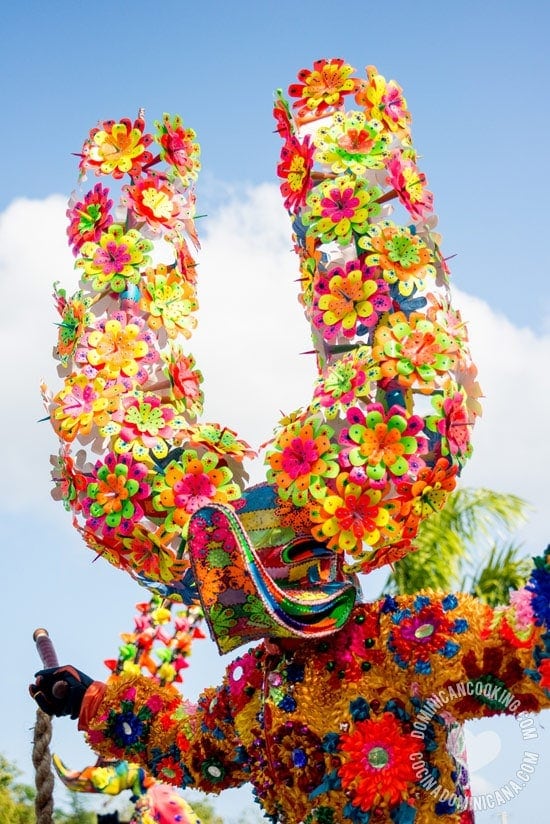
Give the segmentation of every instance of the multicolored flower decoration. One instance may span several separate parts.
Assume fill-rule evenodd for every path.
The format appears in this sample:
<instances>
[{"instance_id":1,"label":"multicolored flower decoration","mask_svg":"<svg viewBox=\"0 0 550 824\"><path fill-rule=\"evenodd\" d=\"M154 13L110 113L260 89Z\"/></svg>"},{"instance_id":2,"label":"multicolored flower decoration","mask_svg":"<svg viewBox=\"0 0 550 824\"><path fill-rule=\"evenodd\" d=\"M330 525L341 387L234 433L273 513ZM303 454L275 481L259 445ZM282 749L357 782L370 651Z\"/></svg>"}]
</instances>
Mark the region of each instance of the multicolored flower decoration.
<instances>
[{"instance_id":1,"label":"multicolored flower decoration","mask_svg":"<svg viewBox=\"0 0 550 824\"><path fill-rule=\"evenodd\" d=\"M168 271L167 267L163 264L159 264L153 269L145 269L145 278L142 283L142 295L139 307L147 313L149 326L155 330L164 329L169 338L174 338L181 334L188 339L196 327L197 323L193 313L197 311L198 305L194 285L183 280L175 270Z\"/></svg>"},{"instance_id":2,"label":"multicolored flower decoration","mask_svg":"<svg viewBox=\"0 0 550 824\"><path fill-rule=\"evenodd\" d=\"M400 200L414 220L421 220L432 212L433 206L433 195L426 187L426 176L419 171L414 160L407 156L406 151L395 151L386 165L388 174L387 183L394 188Z\"/></svg>"},{"instance_id":3,"label":"multicolored flower decoration","mask_svg":"<svg viewBox=\"0 0 550 824\"><path fill-rule=\"evenodd\" d=\"M66 213L69 223L67 230L70 245L75 256L78 254L83 244L87 242L98 242L102 234L113 222L111 211L113 203L109 196L109 189L103 187L101 183L97 183L90 191L86 193L82 200L77 200L74 195L69 202L69 208Z\"/></svg>"},{"instance_id":4,"label":"multicolored flower decoration","mask_svg":"<svg viewBox=\"0 0 550 824\"><path fill-rule=\"evenodd\" d=\"M193 130L185 126L179 116L166 114L155 124L156 133L148 132L142 112L136 119L105 120L90 132L79 155L82 181L88 172L119 181L120 198L116 205L108 187L97 181L88 191L73 194L69 203L67 233L80 283L72 298L56 284L54 297L60 318L56 351L64 384L55 392L43 391L46 409L61 443L59 456L54 459L54 494L73 512L75 525L90 549L144 584L175 599L197 599L190 581L190 565L182 535L191 514L203 501L232 502L240 497L247 477L242 463L253 451L230 430L196 421L203 405L202 376L191 354L183 351L176 338L189 338L196 326L196 264L189 246L200 247L194 223L195 195L193 185L200 169L200 149Z\"/></svg>"},{"instance_id":5,"label":"multicolored flower decoration","mask_svg":"<svg viewBox=\"0 0 550 824\"><path fill-rule=\"evenodd\" d=\"M379 324L375 333L375 345L373 349L373 360L380 365L382 379L396 380L399 385L409 388L413 386L422 393L428 393L440 383L440 378L445 375L456 365L457 359L458 344L444 329L426 318L424 314L412 312L407 319L403 312L394 312L388 319L388 325Z\"/></svg>"},{"instance_id":6,"label":"multicolored flower decoration","mask_svg":"<svg viewBox=\"0 0 550 824\"><path fill-rule=\"evenodd\" d=\"M211 452L204 452L200 455L194 450L184 450L178 459L170 462L162 474L158 473L153 484L154 493L152 503L157 512L167 514L164 523L167 531L185 534L190 517L202 507L213 502L227 503L240 497L239 487L233 481L231 471L217 455Z\"/></svg>"},{"instance_id":7,"label":"multicolored flower decoration","mask_svg":"<svg viewBox=\"0 0 550 824\"><path fill-rule=\"evenodd\" d=\"M112 121L105 121L97 127L91 130L88 140L84 144L81 155L80 168L82 174L91 169L97 175L109 175L118 180L123 178L125 174L129 174L132 178L138 177L153 160L153 155L146 149L152 142L152 136L145 132L145 123L143 118L139 117L132 123L127 117L118 122Z\"/></svg>"},{"instance_id":8,"label":"multicolored flower decoration","mask_svg":"<svg viewBox=\"0 0 550 824\"><path fill-rule=\"evenodd\" d=\"M58 324L58 341L54 354L60 361L63 366L67 366L69 358L73 356L81 336L86 328L92 321L92 315L89 310L95 300L79 290L68 299L65 290L54 284L54 298L62 321Z\"/></svg>"},{"instance_id":9,"label":"multicolored flower decoration","mask_svg":"<svg viewBox=\"0 0 550 824\"><path fill-rule=\"evenodd\" d=\"M309 190L310 175L313 164L313 148L310 144L309 137L306 135L302 143L293 136L289 136L281 151L281 159L277 169L277 175L284 180L280 187L284 200L284 207L294 212L305 204L305 196Z\"/></svg>"},{"instance_id":10,"label":"multicolored flower decoration","mask_svg":"<svg viewBox=\"0 0 550 824\"><path fill-rule=\"evenodd\" d=\"M421 455L426 449L426 439L422 436L423 420L418 415L409 416L404 408L394 405L387 412L382 404L375 403L367 405L364 412L358 407L350 408L346 416L350 426L341 429L340 440L343 448L340 454L340 460L343 465L359 470L356 474L361 477L364 472L373 486L383 486L390 479L409 477L411 473L416 473L424 464Z\"/></svg>"},{"instance_id":11,"label":"multicolored flower decoration","mask_svg":"<svg viewBox=\"0 0 550 824\"><path fill-rule=\"evenodd\" d=\"M302 220L311 235L318 238L325 244L334 241L344 246L350 243L354 235L360 235L366 232L369 226L369 217L380 213L380 206L376 199L381 196L381 189L377 186L369 186L365 180L347 175L342 175L333 180L327 179L314 188L306 199L307 209L302 216Z\"/></svg>"},{"instance_id":12,"label":"multicolored flower decoration","mask_svg":"<svg viewBox=\"0 0 550 824\"><path fill-rule=\"evenodd\" d=\"M162 686L183 681L183 672L188 666L187 660L190 655L193 641L206 637L201 629L202 615L201 609L193 605L178 610L173 603L154 594L149 601L136 604L136 612L133 631L120 634L122 642L116 659L109 659L104 662L109 670L117 675L122 674L136 675L142 674Z\"/></svg>"},{"instance_id":13,"label":"multicolored flower decoration","mask_svg":"<svg viewBox=\"0 0 550 824\"><path fill-rule=\"evenodd\" d=\"M410 295L414 289L423 289L426 279L435 279L436 274L434 253L410 227L400 227L388 220L371 226L365 231L364 236L358 240L358 246L367 252L366 260L367 265L379 267L383 278L390 284L397 283L400 293L406 297Z\"/></svg>"},{"instance_id":14,"label":"multicolored flower decoration","mask_svg":"<svg viewBox=\"0 0 550 824\"><path fill-rule=\"evenodd\" d=\"M339 551L356 556L364 543L370 548L379 542L390 520L390 510L384 506L383 498L385 490L354 482L348 473L340 473L336 480L336 494L327 494L316 504L310 505L311 520L318 525L312 529L313 536L322 543L326 543L329 548L337 547Z\"/></svg>"},{"instance_id":15,"label":"multicolored flower decoration","mask_svg":"<svg viewBox=\"0 0 550 824\"><path fill-rule=\"evenodd\" d=\"M285 204L291 216L295 249L300 259L300 302L311 328L319 373L311 401L276 435L266 454L267 480L275 485L285 522L308 534L344 558L344 568L370 571L411 551L421 521L442 507L471 451L470 436L476 417L481 414L481 391L469 352L466 326L451 303L448 262L444 258L426 175L418 169L410 130L411 116L401 87L370 65L363 79L342 59L316 61L312 69L303 69L288 90L293 106L278 91L274 112L288 158L291 146L303 153L292 157L299 168L293 199L288 200L288 164L279 167ZM331 456L329 473L313 471L321 455L310 434L327 422L331 424L323 450Z\"/></svg>"},{"instance_id":16,"label":"multicolored flower decoration","mask_svg":"<svg viewBox=\"0 0 550 824\"><path fill-rule=\"evenodd\" d=\"M392 80L388 81L381 75L374 66L367 66L367 80L357 80L355 100L358 104L364 107L368 116L381 121L389 132L398 135L407 145L410 138L409 129L411 117L401 86Z\"/></svg>"},{"instance_id":17,"label":"multicolored flower decoration","mask_svg":"<svg viewBox=\"0 0 550 824\"><path fill-rule=\"evenodd\" d=\"M133 184L125 187L122 202L131 208L136 218L145 222L147 227L157 235L165 229L177 229L181 227L184 220L190 219L194 204L189 205L185 200L182 193L177 190L167 179L162 176L151 173L146 177L139 179Z\"/></svg>"},{"instance_id":18,"label":"multicolored flower decoration","mask_svg":"<svg viewBox=\"0 0 550 824\"><path fill-rule=\"evenodd\" d=\"M346 113L337 111L333 117L331 126L322 126L317 130L314 140L316 148L315 159L319 164L328 166L334 174L350 173L357 176L363 175L367 169L384 169L388 159L391 137L384 131L382 123L376 120L368 121L363 112L353 111Z\"/></svg>"},{"instance_id":19,"label":"multicolored flower decoration","mask_svg":"<svg viewBox=\"0 0 550 824\"><path fill-rule=\"evenodd\" d=\"M168 177L172 179L177 178L183 186L189 187L192 182L196 180L201 167L200 158L200 147L196 139L195 130L185 127L179 115L171 116L165 113L161 122L155 121L157 132L154 138L160 147L160 157L168 166Z\"/></svg>"},{"instance_id":20,"label":"multicolored flower decoration","mask_svg":"<svg viewBox=\"0 0 550 824\"><path fill-rule=\"evenodd\" d=\"M124 292L130 284L135 285L140 281L140 267L150 263L150 257L146 254L152 249L152 244L147 240L135 229L131 229L125 232L124 227L118 224L111 224L106 231L101 234L98 243L90 241L83 244L80 251L81 255L76 262L76 266L84 271L86 278L92 280L92 288L99 293L108 289L118 293Z\"/></svg>"},{"instance_id":21,"label":"multicolored flower decoration","mask_svg":"<svg viewBox=\"0 0 550 824\"><path fill-rule=\"evenodd\" d=\"M450 301L448 265L441 252L425 175L418 170L410 133L410 116L401 88L371 66L362 80L344 60L318 60L311 69L303 69L289 91L293 107L279 91L273 111L283 143L278 170L284 203L291 216L295 248L300 260L300 300L310 327L319 372L311 401L278 429L266 452L266 478L283 535L315 540L338 556L344 568L371 570L407 553L423 518L442 505L469 453L471 428L480 412L480 390L468 350L466 327ZM201 506L246 507L244 462L253 452L229 427L197 420L203 408L202 377L191 354L183 351L176 338L189 338L196 325L196 267L189 245L199 246L193 219L195 196L192 186L201 165L196 135L178 116L164 115L149 135L143 117L102 122L90 134L81 153L80 171L126 180L116 214L107 189L97 183L88 194L72 197L69 234L82 284L73 298L56 293L61 319L57 351L66 383L46 404L63 445L65 465L73 448L86 447L73 469L79 484L63 480L64 495L89 545L148 584L159 584L163 593L181 597L188 523ZM140 483L150 494L141 499L125 485L123 458L145 467ZM151 264L158 241L172 248L171 261ZM98 474L97 452L104 467L107 455L121 467ZM395 220L394 205L405 207L406 223Z\"/></svg>"},{"instance_id":22,"label":"multicolored flower decoration","mask_svg":"<svg viewBox=\"0 0 550 824\"><path fill-rule=\"evenodd\" d=\"M284 500L291 498L295 506L304 506L310 498L321 495L327 478L334 478L338 475L337 455L338 449L331 442L333 431L326 425L315 419L308 419L304 422L298 421L290 424L279 433L267 455L267 460L270 467L267 474L268 480L276 485L279 496Z\"/></svg>"},{"instance_id":23,"label":"multicolored flower decoration","mask_svg":"<svg viewBox=\"0 0 550 824\"><path fill-rule=\"evenodd\" d=\"M297 98L293 105L298 111L298 115L303 116L305 112L321 115L331 109L340 106L346 96L353 92L355 88L355 82L351 75L354 69L341 59L335 59L329 60L323 59L314 62L313 69L302 69L298 74L298 79L301 83L290 85L289 90L290 96Z\"/></svg>"},{"instance_id":24,"label":"multicolored flower decoration","mask_svg":"<svg viewBox=\"0 0 550 824\"><path fill-rule=\"evenodd\" d=\"M348 339L364 335L376 325L381 315L392 307L388 284L379 275L379 269L366 266L364 260L356 259L346 263L344 268L336 266L330 268L326 273L322 273L314 280L313 289L314 306L313 311L313 323L328 341L340 335Z\"/></svg>"},{"instance_id":25,"label":"multicolored flower decoration","mask_svg":"<svg viewBox=\"0 0 550 824\"><path fill-rule=\"evenodd\" d=\"M122 311L113 311L109 317L95 322L89 332L83 336L82 343L75 353L75 362L83 367L83 373L92 378L97 375L110 380L129 378L140 384L146 383L149 375L146 367L156 362L159 356L155 348L153 335L145 327L145 321L141 316Z\"/></svg>"},{"instance_id":26,"label":"multicolored flower decoration","mask_svg":"<svg viewBox=\"0 0 550 824\"><path fill-rule=\"evenodd\" d=\"M149 496L150 488L144 479L148 476L148 468L145 464L137 462L130 456L108 453L103 461L98 461L91 473L91 477L86 490L86 496L82 501L82 508L88 526L105 534L117 532L121 535L127 535L132 531L134 524L140 521L144 513L141 502Z\"/></svg>"}]
</instances>

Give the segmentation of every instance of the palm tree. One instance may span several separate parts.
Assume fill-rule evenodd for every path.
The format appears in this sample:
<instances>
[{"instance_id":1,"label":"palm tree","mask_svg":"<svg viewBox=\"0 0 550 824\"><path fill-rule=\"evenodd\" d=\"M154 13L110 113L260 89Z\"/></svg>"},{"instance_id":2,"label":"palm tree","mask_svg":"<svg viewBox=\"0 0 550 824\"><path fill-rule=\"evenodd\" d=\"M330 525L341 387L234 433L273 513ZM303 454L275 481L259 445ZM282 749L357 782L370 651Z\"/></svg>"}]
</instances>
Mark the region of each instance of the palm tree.
<instances>
[{"instance_id":1,"label":"palm tree","mask_svg":"<svg viewBox=\"0 0 550 824\"><path fill-rule=\"evenodd\" d=\"M384 592L410 594L423 589L446 590L455 589L470 592L492 606L506 602L509 589L523 585L529 573L531 563L520 554L521 547L508 540L510 533L525 522L528 507L525 501L515 495L499 493L488 489L461 488L451 493L444 508L422 522L415 543L417 549L395 564L385 583Z\"/></svg>"}]
</instances>

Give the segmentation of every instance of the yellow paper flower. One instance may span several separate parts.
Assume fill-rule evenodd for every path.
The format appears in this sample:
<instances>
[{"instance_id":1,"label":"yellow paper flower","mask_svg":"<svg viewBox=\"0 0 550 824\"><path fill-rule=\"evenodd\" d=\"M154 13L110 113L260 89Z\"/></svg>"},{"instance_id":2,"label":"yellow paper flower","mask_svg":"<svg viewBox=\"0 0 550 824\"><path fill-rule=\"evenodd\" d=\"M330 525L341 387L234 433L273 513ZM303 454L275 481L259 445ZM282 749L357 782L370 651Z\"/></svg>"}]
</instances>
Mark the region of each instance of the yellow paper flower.
<instances>
[{"instance_id":1,"label":"yellow paper flower","mask_svg":"<svg viewBox=\"0 0 550 824\"><path fill-rule=\"evenodd\" d=\"M367 81L360 80L355 98L357 103L365 107L368 117L380 120L390 131L399 135L402 139L410 140L410 126L411 116L401 88L394 80L387 81L374 66L367 66Z\"/></svg>"},{"instance_id":2,"label":"yellow paper flower","mask_svg":"<svg viewBox=\"0 0 550 824\"><path fill-rule=\"evenodd\" d=\"M318 525L312 528L312 533L315 538L329 547L338 551L354 554L354 550L360 550L363 542L372 547L376 546L382 536L381 529L390 522L390 512L380 504L386 489L375 489L359 485L350 480L348 473L341 473L336 480L336 490L334 494L327 494L323 499L310 505L311 520Z\"/></svg>"},{"instance_id":3,"label":"yellow paper flower","mask_svg":"<svg viewBox=\"0 0 550 824\"><path fill-rule=\"evenodd\" d=\"M193 285L183 280L175 270L169 271L165 265L161 264L153 269L146 269L146 280L142 282L142 296L140 302L140 308L144 311L149 313L148 325L155 330L164 327L169 338L174 338L179 334L183 334L186 339L190 337L197 324L196 320L192 315L198 308L195 289Z\"/></svg>"}]
</instances>

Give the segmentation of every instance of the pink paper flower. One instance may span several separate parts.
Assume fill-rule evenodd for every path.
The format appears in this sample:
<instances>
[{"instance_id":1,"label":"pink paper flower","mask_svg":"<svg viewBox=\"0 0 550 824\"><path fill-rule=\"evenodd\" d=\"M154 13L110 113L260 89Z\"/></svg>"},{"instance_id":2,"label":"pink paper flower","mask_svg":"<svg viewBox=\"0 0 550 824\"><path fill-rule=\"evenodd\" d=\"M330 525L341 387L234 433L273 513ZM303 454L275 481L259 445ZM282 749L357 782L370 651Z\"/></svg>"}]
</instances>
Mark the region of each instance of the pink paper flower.
<instances>
[{"instance_id":1,"label":"pink paper flower","mask_svg":"<svg viewBox=\"0 0 550 824\"><path fill-rule=\"evenodd\" d=\"M113 202L109 198L109 189L103 187L101 183L97 183L91 191L87 192L83 200L74 202L71 198L66 215L69 221L67 232L69 243L75 257L84 243L90 241L98 243L101 234L113 223L113 218L110 212Z\"/></svg>"},{"instance_id":2,"label":"pink paper flower","mask_svg":"<svg viewBox=\"0 0 550 824\"><path fill-rule=\"evenodd\" d=\"M388 172L387 183L396 190L399 198L414 220L423 220L433 209L433 194L426 187L427 183L425 175L419 170L415 162L400 151L395 151L386 166Z\"/></svg>"}]
</instances>

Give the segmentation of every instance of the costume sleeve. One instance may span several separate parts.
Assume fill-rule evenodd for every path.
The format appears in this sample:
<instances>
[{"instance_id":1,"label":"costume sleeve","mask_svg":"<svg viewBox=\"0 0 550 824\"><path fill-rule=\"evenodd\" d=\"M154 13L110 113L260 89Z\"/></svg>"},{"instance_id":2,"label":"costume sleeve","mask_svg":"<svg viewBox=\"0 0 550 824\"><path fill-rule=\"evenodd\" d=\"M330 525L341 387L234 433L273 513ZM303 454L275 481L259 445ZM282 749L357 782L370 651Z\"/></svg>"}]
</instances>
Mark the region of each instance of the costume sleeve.
<instances>
[{"instance_id":1,"label":"costume sleeve","mask_svg":"<svg viewBox=\"0 0 550 824\"><path fill-rule=\"evenodd\" d=\"M502 713L513 714L538 711L550 705L550 553L548 548L545 555L535 559L535 567L526 586L520 590L512 592L509 605L493 609L471 596L463 594L442 596L430 592L395 598L387 598L381 608L386 629L386 644L395 664L396 680L405 678L424 709L439 713L447 711L459 721Z\"/></svg>"},{"instance_id":2,"label":"costume sleeve","mask_svg":"<svg viewBox=\"0 0 550 824\"><path fill-rule=\"evenodd\" d=\"M203 791L217 793L224 789L241 785L249 780L248 753L237 737L229 702L227 679L217 688L208 688L202 693L196 706L184 701L176 689L171 686L161 687L150 678L132 675L111 676L106 685L95 684L85 699L79 719L79 728L83 730L90 745L99 755L109 759L121 759L141 764L159 780L182 787L194 787Z\"/></svg>"}]
</instances>

